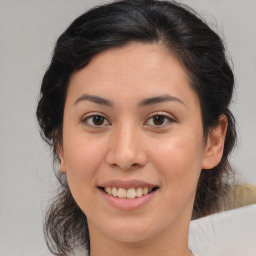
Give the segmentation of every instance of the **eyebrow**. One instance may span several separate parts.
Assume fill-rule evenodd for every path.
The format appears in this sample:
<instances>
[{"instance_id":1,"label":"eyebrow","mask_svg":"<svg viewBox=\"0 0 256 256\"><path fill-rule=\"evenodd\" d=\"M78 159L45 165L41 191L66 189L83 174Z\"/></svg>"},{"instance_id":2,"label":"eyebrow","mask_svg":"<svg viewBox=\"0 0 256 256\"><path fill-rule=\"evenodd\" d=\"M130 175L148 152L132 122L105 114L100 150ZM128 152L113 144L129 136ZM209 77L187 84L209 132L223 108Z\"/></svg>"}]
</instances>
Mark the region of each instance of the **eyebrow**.
<instances>
[{"instance_id":1,"label":"eyebrow","mask_svg":"<svg viewBox=\"0 0 256 256\"><path fill-rule=\"evenodd\" d=\"M85 94L84 94L76 100L74 104L76 105L78 103L82 101L86 101L87 100L100 105L111 106L115 105L110 101L106 99L96 96Z\"/></svg>"},{"instance_id":2,"label":"eyebrow","mask_svg":"<svg viewBox=\"0 0 256 256\"><path fill-rule=\"evenodd\" d=\"M155 97L149 98L142 100L139 104L139 106L146 106L154 104L156 104L169 101L174 101L180 103L185 106L184 102L180 99L176 97L166 94L167 95L163 95Z\"/></svg>"},{"instance_id":3,"label":"eyebrow","mask_svg":"<svg viewBox=\"0 0 256 256\"><path fill-rule=\"evenodd\" d=\"M165 95L157 96L155 97L147 98L141 101L138 105L140 107L142 107L160 103L170 101L174 101L180 103L185 106L184 102L180 99L176 97L167 94ZM82 101L90 101L97 104L107 106L113 107L114 105L115 104L111 101L98 96L84 94L78 98L75 102L74 104L76 105L78 103Z\"/></svg>"}]
</instances>

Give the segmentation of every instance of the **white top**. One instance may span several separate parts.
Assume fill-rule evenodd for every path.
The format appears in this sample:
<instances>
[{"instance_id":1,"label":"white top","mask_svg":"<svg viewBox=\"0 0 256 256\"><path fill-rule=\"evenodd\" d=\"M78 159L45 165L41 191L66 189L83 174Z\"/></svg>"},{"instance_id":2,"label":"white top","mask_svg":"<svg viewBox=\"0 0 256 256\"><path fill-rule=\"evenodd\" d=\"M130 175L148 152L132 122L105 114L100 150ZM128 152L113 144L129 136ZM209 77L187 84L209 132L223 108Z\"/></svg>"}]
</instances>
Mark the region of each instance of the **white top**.
<instances>
[{"instance_id":1,"label":"white top","mask_svg":"<svg viewBox=\"0 0 256 256\"><path fill-rule=\"evenodd\" d=\"M251 205L233 210L220 213L196 220L191 222L189 236L189 247L195 256L203 255L212 256L239 256L243 255L250 256L256 256L256 204Z\"/></svg>"}]
</instances>

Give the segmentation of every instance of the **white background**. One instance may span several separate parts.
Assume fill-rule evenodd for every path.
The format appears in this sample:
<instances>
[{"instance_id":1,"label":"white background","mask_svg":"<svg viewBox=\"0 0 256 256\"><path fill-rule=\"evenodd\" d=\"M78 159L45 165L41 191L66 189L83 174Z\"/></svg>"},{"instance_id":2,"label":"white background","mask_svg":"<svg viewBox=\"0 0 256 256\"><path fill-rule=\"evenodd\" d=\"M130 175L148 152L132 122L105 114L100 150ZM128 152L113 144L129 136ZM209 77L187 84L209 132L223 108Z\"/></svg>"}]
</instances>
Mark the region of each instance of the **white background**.
<instances>
[{"instance_id":1,"label":"white background","mask_svg":"<svg viewBox=\"0 0 256 256\"><path fill-rule=\"evenodd\" d=\"M55 181L52 166L51 151L40 139L35 114L41 79L49 63L51 54L57 37L61 34L71 21L90 7L104 1L74 0L0 0L0 175L0 256L23 256L49 255L43 240L42 226L43 214L47 203L53 194ZM256 141L255 133L256 129L256 86L255 82L256 68L256 15L256 0L188 0L181 2L188 3L193 7L210 23L213 28L217 25L219 34L223 37L228 47L228 54L232 57L236 79L236 93L232 107L238 123L239 143L232 160L239 174L239 178L250 182L256 185L256 174L254 161L256 157L255 147Z\"/></svg>"}]
</instances>

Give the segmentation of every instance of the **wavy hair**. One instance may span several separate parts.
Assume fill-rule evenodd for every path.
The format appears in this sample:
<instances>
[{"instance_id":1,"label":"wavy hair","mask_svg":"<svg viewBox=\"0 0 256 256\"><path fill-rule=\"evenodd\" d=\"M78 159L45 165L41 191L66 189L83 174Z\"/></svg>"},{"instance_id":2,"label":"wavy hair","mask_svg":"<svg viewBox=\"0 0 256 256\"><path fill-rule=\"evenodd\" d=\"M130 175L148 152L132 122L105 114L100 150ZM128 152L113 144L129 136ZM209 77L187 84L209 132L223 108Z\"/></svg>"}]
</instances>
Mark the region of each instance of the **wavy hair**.
<instances>
[{"instance_id":1,"label":"wavy hair","mask_svg":"<svg viewBox=\"0 0 256 256\"><path fill-rule=\"evenodd\" d=\"M172 52L183 65L190 79L190 86L197 94L200 100L204 135L206 139L211 129L218 124L219 116L224 113L229 121L225 140L223 156L220 163L211 170L202 170L198 184L192 216L195 219L221 210L220 198L224 196L229 175L232 171L228 159L230 153L235 145L236 137L235 121L229 107L234 87L234 77L226 56L223 41L191 8L173 1L139 0L123 0L99 6L86 12L75 20L57 40L50 64L42 80L41 91L36 114L40 126L43 139L51 146L56 162L60 161L56 152L56 147L62 143L62 130L65 99L70 77L74 72L86 66L95 55L110 48L120 47L132 42L141 42L146 44L157 43L163 45ZM72 196L64 174L58 171L57 176L60 182L59 192L49 208L45 220L45 237L50 251L55 255L67 256L76 246L82 246L90 250L89 234L86 217L76 203Z\"/></svg>"}]
</instances>

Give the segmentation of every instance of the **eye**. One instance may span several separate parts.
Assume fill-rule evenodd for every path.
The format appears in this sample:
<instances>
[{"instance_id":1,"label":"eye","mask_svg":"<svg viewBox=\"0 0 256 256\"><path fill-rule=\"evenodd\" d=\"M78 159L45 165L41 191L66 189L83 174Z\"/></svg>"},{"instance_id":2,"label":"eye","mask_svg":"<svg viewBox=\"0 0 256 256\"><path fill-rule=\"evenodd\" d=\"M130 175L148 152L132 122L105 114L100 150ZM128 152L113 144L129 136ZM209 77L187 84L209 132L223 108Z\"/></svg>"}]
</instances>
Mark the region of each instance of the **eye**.
<instances>
[{"instance_id":1,"label":"eye","mask_svg":"<svg viewBox=\"0 0 256 256\"><path fill-rule=\"evenodd\" d=\"M147 121L146 124L152 126L164 127L165 126L169 123L171 123L175 121L170 117L164 114L154 114L156 115L152 115Z\"/></svg>"},{"instance_id":2,"label":"eye","mask_svg":"<svg viewBox=\"0 0 256 256\"><path fill-rule=\"evenodd\" d=\"M83 118L82 122L86 124L85 125L93 127L104 127L102 126L110 125L110 123L104 116L95 114L93 115L88 116L84 118Z\"/></svg>"}]
</instances>

